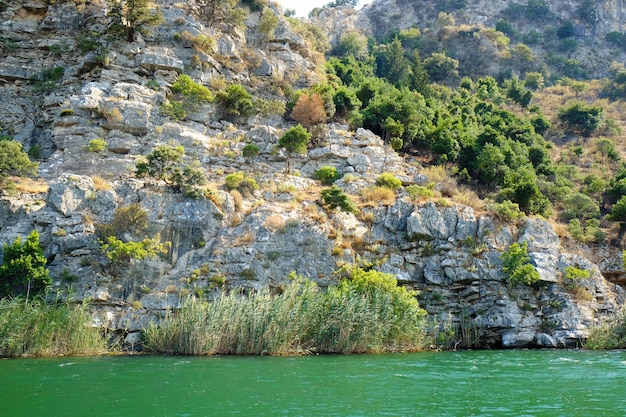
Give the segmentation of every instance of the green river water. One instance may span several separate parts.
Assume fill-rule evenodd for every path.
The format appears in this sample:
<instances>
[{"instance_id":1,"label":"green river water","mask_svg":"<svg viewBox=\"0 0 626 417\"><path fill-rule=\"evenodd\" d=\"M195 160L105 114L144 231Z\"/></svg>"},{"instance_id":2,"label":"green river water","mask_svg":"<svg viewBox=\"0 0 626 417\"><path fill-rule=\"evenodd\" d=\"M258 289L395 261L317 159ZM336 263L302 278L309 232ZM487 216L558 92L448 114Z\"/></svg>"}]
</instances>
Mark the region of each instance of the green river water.
<instances>
[{"instance_id":1,"label":"green river water","mask_svg":"<svg viewBox=\"0 0 626 417\"><path fill-rule=\"evenodd\" d=\"M179 416L435 416L626 416L626 352L548 351L471 351L434 353L289 357L198 357L128 356L8 360L0 361L0 417L37 417L112 416L136 417Z\"/></svg>"}]
</instances>

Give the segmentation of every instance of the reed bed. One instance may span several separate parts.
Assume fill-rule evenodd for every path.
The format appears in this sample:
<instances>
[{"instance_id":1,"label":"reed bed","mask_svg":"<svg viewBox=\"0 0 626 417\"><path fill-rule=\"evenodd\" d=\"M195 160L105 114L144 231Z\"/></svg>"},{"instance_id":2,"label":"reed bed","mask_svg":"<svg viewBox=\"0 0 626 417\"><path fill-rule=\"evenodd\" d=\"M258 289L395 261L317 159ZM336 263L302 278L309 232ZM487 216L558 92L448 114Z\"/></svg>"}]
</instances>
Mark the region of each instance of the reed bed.
<instances>
[{"instance_id":1,"label":"reed bed","mask_svg":"<svg viewBox=\"0 0 626 417\"><path fill-rule=\"evenodd\" d=\"M413 351L423 349L426 344L424 313L411 293L396 285L394 277L394 289L390 291L380 286L363 288L353 283L344 284L322 291L314 283L299 281L291 282L282 294L272 294L270 290L263 290L247 297L235 291L223 295L215 301L209 302L189 297L180 309L169 313L162 323L151 326L145 331L147 348L158 353L193 355L213 355L217 354L240 355L287 355L315 353L368 353L392 351Z\"/></svg>"},{"instance_id":2,"label":"reed bed","mask_svg":"<svg viewBox=\"0 0 626 417\"><path fill-rule=\"evenodd\" d=\"M88 305L50 304L42 300L36 300L26 301L20 298L0 300L0 356L5 357L77 355L91 355L106 352L108 344L98 329L91 326L91 316Z\"/></svg>"}]
</instances>

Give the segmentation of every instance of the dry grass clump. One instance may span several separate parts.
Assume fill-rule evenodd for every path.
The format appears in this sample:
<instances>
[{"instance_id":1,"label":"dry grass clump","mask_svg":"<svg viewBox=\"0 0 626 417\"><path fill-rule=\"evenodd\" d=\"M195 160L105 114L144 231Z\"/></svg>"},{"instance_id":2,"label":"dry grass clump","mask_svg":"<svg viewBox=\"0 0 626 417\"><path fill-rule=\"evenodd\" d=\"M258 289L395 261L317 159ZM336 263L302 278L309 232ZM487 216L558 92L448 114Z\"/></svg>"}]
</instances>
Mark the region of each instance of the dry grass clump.
<instances>
[{"instance_id":1,"label":"dry grass clump","mask_svg":"<svg viewBox=\"0 0 626 417\"><path fill-rule=\"evenodd\" d=\"M112 187L110 183L105 179L100 176L96 175L91 177L94 185L95 189L99 191L106 191L111 189Z\"/></svg>"},{"instance_id":2,"label":"dry grass clump","mask_svg":"<svg viewBox=\"0 0 626 417\"><path fill-rule=\"evenodd\" d=\"M286 221L285 220L282 216L276 215L267 216L263 224L265 227L273 232L276 232L284 229L286 225Z\"/></svg>"},{"instance_id":3,"label":"dry grass clump","mask_svg":"<svg viewBox=\"0 0 626 417\"><path fill-rule=\"evenodd\" d=\"M29 178L23 177L11 177L10 180L13 184L16 190L22 193L34 194L47 193L48 189L48 184L41 180L37 180Z\"/></svg>"},{"instance_id":4,"label":"dry grass clump","mask_svg":"<svg viewBox=\"0 0 626 417\"><path fill-rule=\"evenodd\" d=\"M457 193L453 196L453 200L457 203L471 207L478 210L483 210L486 205L485 201L480 198L474 191L468 188L462 187L459 188Z\"/></svg>"},{"instance_id":5,"label":"dry grass clump","mask_svg":"<svg viewBox=\"0 0 626 417\"><path fill-rule=\"evenodd\" d=\"M365 203L371 205L376 205L380 204L385 205L393 205L396 200L396 196L395 191L389 188L381 186L372 186L368 187L361 191L361 195Z\"/></svg>"}]
</instances>

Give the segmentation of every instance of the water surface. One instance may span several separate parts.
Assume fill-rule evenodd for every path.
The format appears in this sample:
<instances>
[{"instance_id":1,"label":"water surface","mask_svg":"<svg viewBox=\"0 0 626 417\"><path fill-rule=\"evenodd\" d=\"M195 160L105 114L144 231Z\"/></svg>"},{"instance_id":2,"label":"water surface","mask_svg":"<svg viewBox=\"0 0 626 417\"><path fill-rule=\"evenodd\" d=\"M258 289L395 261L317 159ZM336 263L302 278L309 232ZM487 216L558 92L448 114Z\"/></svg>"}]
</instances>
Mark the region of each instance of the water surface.
<instances>
[{"instance_id":1,"label":"water surface","mask_svg":"<svg viewBox=\"0 0 626 417\"><path fill-rule=\"evenodd\" d=\"M605 352L562 351L481 351L379 355L351 355L296 357L206 357L202 358L141 356L0 360L0 417L112 416L136 417L179 416L465 416L626 416L626 353L621 351Z\"/></svg>"}]
</instances>

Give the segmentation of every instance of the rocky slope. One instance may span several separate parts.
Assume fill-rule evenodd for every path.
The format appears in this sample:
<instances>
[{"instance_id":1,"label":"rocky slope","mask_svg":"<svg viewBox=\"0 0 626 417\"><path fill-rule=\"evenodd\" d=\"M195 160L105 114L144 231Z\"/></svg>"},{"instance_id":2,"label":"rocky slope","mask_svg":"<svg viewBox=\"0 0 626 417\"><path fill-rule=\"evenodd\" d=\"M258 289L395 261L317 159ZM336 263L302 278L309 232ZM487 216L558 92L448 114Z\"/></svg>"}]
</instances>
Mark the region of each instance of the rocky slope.
<instances>
[{"instance_id":1,"label":"rocky slope","mask_svg":"<svg viewBox=\"0 0 626 417\"><path fill-rule=\"evenodd\" d=\"M484 211L443 198L417 202L402 188L394 202L363 203L358 215L324 209L320 203L321 184L311 177L322 166L335 166L343 175L337 185L356 198L384 172L393 172L405 185L435 183L417 161L401 158L371 132L330 124L325 143L292 160L290 174L285 172L286 153L276 147L279 136L291 125L280 117L225 121L214 104L205 104L183 121L172 121L159 110L178 74L185 73L207 85L218 81L242 83L258 97L282 99L275 87L287 79L295 89L308 87L318 79L316 57L303 37L282 16L272 41L264 41L258 30L259 12L249 14L245 32L221 25L209 26L175 1L159 1L165 21L150 34L131 43L109 41L105 59L75 48L81 35L104 32L104 7L97 3L29 1L6 1L0 11L0 38L3 46L0 67L0 127L27 148L38 146L43 150L39 176L48 189L20 187L17 194L4 193L0 201L0 241L8 243L36 228L41 234L56 290L76 300L93 300L95 323L120 334L129 343L137 342L141 329L192 294L213 297L225 288L242 288L248 292L268 285L279 291L292 271L325 286L335 282L334 270L360 258L380 262L380 270L394 273L402 283L420 290L420 302L438 321L455 324L473 344L483 346L577 346L597 320L616 311L625 298L622 289L606 281L595 262L565 250L548 221L528 218L516 224L504 224ZM115 209L136 203L148 212L150 232L172 243L165 258L131 263L130 267L114 273L100 250L95 233L96 225L111 222ZM191 199L174 192L163 182L134 178L136 161L160 144L183 145L186 155L196 157L215 191L214 198ZM542 278L537 288L510 286L501 268L500 254L515 242L528 242L529 253ZM242 171L254 177L261 187L243 198L224 189L225 175ZM184 32L209 36L216 41L213 50L201 54L177 39ZM45 68L63 67L63 76L49 88L36 88L33 78ZM573 292L562 279L567 266L588 270L592 274ZM86 151L89 142L97 137L105 140L109 149L101 154ZM241 155L244 145L254 143L261 150L252 163ZM606 250L602 265L619 264L615 251ZM366 11L370 14L382 6L378 2Z\"/></svg>"}]
</instances>

